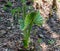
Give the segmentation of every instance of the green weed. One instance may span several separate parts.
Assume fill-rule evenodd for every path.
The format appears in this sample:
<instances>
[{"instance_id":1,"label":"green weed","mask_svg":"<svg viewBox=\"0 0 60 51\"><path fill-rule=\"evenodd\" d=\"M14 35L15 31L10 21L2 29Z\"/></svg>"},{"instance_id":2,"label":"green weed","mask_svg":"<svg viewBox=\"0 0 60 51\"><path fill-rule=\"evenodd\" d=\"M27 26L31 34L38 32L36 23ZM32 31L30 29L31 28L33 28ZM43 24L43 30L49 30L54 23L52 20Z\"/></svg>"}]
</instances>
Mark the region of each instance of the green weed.
<instances>
[{"instance_id":1,"label":"green weed","mask_svg":"<svg viewBox=\"0 0 60 51\"><path fill-rule=\"evenodd\" d=\"M23 40L24 48L28 48L29 47L30 39L30 33L33 25L36 24L37 26L41 26L43 23L43 17L41 16L39 11L33 11L27 14L26 13L26 7L27 7L25 2L27 1L23 0L22 0L22 4L23 6L22 7L23 11L22 9L23 13L23 19L21 20L22 19L19 20L20 26L21 31L22 30L24 35L22 36L24 37Z\"/></svg>"}]
</instances>

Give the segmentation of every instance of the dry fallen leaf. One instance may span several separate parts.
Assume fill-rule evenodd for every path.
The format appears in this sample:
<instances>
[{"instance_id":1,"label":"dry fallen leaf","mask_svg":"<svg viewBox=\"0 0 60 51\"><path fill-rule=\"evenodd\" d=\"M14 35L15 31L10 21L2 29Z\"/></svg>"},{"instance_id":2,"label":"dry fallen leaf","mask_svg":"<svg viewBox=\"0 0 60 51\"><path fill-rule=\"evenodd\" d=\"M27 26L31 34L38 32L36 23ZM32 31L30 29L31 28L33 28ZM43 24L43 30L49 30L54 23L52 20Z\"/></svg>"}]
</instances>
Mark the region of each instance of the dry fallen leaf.
<instances>
[{"instance_id":1,"label":"dry fallen leaf","mask_svg":"<svg viewBox=\"0 0 60 51\"><path fill-rule=\"evenodd\" d=\"M42 47L42 51L47 51L47 47L48 47L45 43L41 43L40 46Z\"/></svg>"},{"instance_id":2,"label":"dry fallen leaf","mask_svg":"<svg viewBox=\"0 0 60 51\"><path fill-rule=\"evenodd\" d=\"M47 16L48 18L52 5L52 1L54 0L34 0L34 5L33 5L36 10L36 4L38 3L39 10L42 16L46 18Z\"/></svg>"}]
</instances>

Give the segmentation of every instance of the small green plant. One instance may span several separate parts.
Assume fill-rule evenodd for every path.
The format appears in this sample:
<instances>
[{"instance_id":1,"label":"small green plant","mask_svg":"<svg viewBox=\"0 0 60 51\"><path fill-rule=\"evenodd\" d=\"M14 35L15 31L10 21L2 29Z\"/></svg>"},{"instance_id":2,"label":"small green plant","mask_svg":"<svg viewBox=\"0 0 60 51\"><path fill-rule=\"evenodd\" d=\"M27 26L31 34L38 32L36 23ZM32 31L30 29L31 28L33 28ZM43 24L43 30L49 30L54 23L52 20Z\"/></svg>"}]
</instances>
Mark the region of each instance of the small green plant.
<instances>
[{"instance_id":1,"label":"small green plant","mask_svg":"<svg viewBox=\"0 0 60 51\"><path fill-rule=\"evenodd\" d=\"M11 7L12 5L12 4L9 0L5 6L7 7Z\"/></svg>"},{"instance_id":2,"label":"small green plant","mask_svg":"<svg viewBox=\"0 0 60 51\"><path fill-rule=\"evenodd\" d=\"M15 15L17 11L15 7L14 9L11 9L12 16L14 16Z\"/></svg>"},{"instance_id":3,"label":"small green plant","mask_svg":"<svg viewBox=\"0 0 60 51\"><path fill-rule=\"evenodd\" d=\"M6 11L12 6L12 3L9 1L4 5L3 10Z\"/></svg>"},{"instance_id":4,"label":"small green plant","mask_svg":"<svg viewBox=\"0 0 60 51\"><path fill-rule=\"evenodd\" d=\"M30 33L33 25L36 24L37 26L41 26L43 23L43 17L41 16L39 11L33 11L27 14L26 13L26 7L27 7L25 3L25 0L22 0L23 4L22 3L23 7L22 5L23 13L23 19L19 19L20 28L23 32L23 40L24 48L28 48L29 47L30 39Z\"/></svg>"},{"instance_id":5,"label":"small green plant","mask_svg":"<svg viewBox=\"0 0 60 51\"><path fill-rule=\"evenodd\" d=\"M21 26L22 24L23 25L22 30L24 32L24 36L23 34L24 38L23 41L25 49L26 48L29 46L30 40L30 32L32 28L32 27L35 23L37 26L41 26L43 23L43 18L41 16L39 11L36 12L34 11L26 15L24 22L22 21L24 23L21 24L21 21L20 24Z\"/></svg>"},{"instance_id":6,"label":"small green plant","mask_svg":"<svg viewBox=\"0 0 60 51\"><path fill-rule=\"evenodd\" d=\"M55 40L51 39L52 40L48 40L49 45L50 44L54 44L55 42Z\"/></svg>"},{"instance_id":7,"label":"small green plant","mask_svg":"<svg viewBox=\"0 0 60 51\"><path fill-rule=\"evenodd\" d=\"M16 7L18 8L11 9L11 13L13 17L14 21L14 25L18 23L18 21L21 9L20 7Z\"/></svg>"},{"instance_id":8,"label":"small green plant","mask_svg":"<svg viewBox=\"0 0 60 51\"><path fill-rule=\"evenodd\" d=\"M7 7L4 6L3 9L5 12L7 9Z\"/></svg>"},{"instance_id":9,"label":"small green plant","mask_svg":"<svg viewBox=\"0 0 60 51\"><path fill-rule=\"evenodd\" d=\"M43 43L42 38L40 38L36 41L38 41L38 43L42 43L42 41Z\"/></svg>"}]
</instances>

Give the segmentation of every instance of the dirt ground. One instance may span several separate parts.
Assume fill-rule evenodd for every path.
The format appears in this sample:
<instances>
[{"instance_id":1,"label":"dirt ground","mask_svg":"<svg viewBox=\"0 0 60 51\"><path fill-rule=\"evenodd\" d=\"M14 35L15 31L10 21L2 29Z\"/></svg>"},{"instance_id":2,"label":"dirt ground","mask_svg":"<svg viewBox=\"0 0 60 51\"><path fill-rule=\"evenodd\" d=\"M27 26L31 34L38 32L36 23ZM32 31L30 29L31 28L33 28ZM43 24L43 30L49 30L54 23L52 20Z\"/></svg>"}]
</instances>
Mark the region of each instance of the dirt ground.
<instances>
[{"instance_id":1,"label":"dirt ground","mask_svg":"<svg viewBox=\"0 0 60 51\"><path fill-rule=\"evenodd\" d=\"M33 51L60 51L60 10L59 12L60 8L60 4L59 6L60 2L59 4L58 2L59 7L58 8L57 12L54 11L54 9L52 14L46 22L47 23L42 26L43 27L37 27L35 24L33 27L31 33L31 43L28 49L34 49ZM19 28L19 24L15 25L13 25L13 17L12 17L10 12L9 11L10 8L7 9L7 12L3 10L4 4L5 3L1 4L0 2L0 51L22 51L19 49L23 49L22 45L23 46L22 40L23 38L23 33L22 32ZM20 0L16 1L14 0L10 0L13 4L12 8L13 7L21 7L21 5ZM25 51L27 50L22 50ZM29 50L31 51L33 50ZM21 15L20 16L21 18Z\"/></svg>"}]
</instances>

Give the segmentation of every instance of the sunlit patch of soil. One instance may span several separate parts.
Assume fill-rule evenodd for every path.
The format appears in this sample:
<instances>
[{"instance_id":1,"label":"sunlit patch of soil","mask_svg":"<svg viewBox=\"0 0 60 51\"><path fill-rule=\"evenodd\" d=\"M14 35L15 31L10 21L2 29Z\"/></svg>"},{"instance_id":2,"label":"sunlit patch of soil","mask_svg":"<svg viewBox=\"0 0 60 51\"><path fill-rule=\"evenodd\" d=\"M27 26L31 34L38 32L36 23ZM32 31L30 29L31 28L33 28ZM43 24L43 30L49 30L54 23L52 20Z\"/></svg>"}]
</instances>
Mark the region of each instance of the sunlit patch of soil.
<instances>
[{"instance_id":1,"label":"sunlit patch of soil","mask_svg":"<svg viewBox=\"0 0 60 51\"><path fill-rule=\"evenodd\" d=\"M57 1L57 14L59 21L60 19L60 2Z\"/></svg>"}]
</instances>

